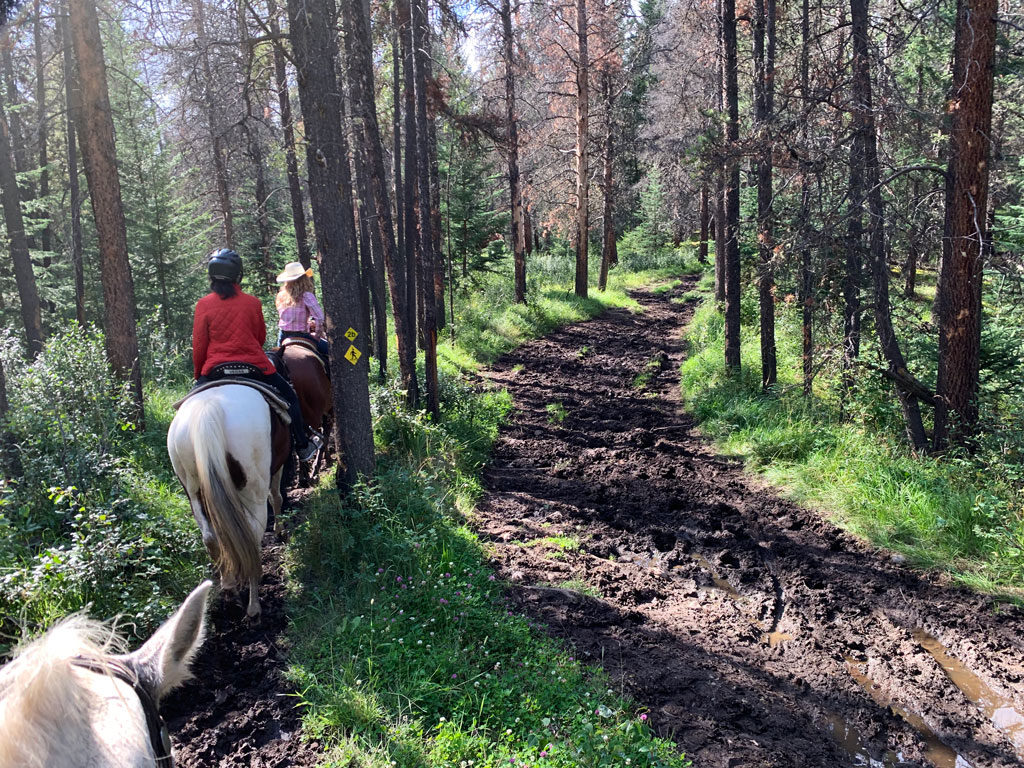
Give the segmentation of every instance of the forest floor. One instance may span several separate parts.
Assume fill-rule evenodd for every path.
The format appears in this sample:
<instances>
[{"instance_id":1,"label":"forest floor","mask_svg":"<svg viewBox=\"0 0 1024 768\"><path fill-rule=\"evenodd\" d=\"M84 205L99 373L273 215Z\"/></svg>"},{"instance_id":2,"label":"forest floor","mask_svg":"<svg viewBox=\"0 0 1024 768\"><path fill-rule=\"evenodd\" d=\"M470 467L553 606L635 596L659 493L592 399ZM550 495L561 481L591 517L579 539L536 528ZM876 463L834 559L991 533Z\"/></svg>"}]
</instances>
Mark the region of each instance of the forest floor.
<instances>
[{"instance_id":1,"label":"forest floor","mask_svg":"<svg viewBox=\"0 0 1024 768\"><path fill-rule=\"evenodd\" d=\"M493 552L493 564L521 610L575 647L582 658L603 666L626 693L647 708L659 734L674 739L700 768L758 767L913 766L996 768L1024 764L1024 611L950 585L942 576L912 571L893 555L863 543L746 474L738 462L717 456L682 408L678 372L687 348L682 334L694 307L682 297L696 282L690 279L672 289L634 294L643 312L617 309L524 345L497 362L488 378L511 391L516 408L496 444L474 525Z\"/></svg>"},{"instance_id":2,"label":"forest floor","mask_svg":"<svg viewBox=\"0 0 1024 768\"><path fill-rule=\"evenodd\" d=\"M674 739L699 768L937 766L941 768L1003 768L1024 765L1024 611L950 585L938 576L912 571L893 556L864 544L744 473L738 462L718 457L682 409L678 372L687 348L682 334L694 307L683 298L695 281L688 279L672 288L634 293L643 311L617 309L531 342L500 359L487 376L512 393L516 409L503 429L484 477L487 490L472 520L519 609L608 673L648 714L658 734ZM301 768L316 765L323 748L299 738L300 714L285 677L287 621L280 545L265 539L262 624L247 626L240 603L216 600L206 643L193 666L197 678L167 700L164 709L181 767Z\"/></svg>"}]
</instances>

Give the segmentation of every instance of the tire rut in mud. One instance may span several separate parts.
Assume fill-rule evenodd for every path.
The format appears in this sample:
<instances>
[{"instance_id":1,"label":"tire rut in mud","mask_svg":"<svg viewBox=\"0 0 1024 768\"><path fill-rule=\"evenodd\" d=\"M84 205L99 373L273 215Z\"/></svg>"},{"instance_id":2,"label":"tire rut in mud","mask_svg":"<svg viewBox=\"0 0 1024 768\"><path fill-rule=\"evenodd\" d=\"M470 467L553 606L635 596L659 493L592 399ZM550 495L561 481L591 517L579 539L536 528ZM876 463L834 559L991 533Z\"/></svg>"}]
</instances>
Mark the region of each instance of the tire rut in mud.
<instances>
[{"instance_id":1,"label":"tire rut in mud","mask_svg":"<svg viewBox=\"0 0 1024 768\"><path fill-rule=\"evenodd\" d=\"M310 768L317 765L322 751L317 741L305 742L300 738L301 713L296 707L293 689L283 677L288 649L286 638L285 587L281 560L284 546L275 542L272 533L263 536L263 577L260 589L262 612L260 624L252 626L245 619L245 605L236 597L216 593L208 617L207 638L192 665L193 678L160 706L171 735L177 768Z\"/></svg>"},{"instance_id":2,"label":"tire rut in mud","mask_svg":"<svg viewBox=\"0 0 1024 768\"><path fill-rule=\"evenodd\" d=\"M681 408L677 372L686 348L681 333L693 310L681 297L693 284L690 280L668 293L637 293L643 313L615 310L522 347L501 359L488 376L512 392L517 411L499 438L484 479L488 492L477 511L476 527L494 549L494 563L518 605L611 674L650 714L660 733L676 740L698 766L918 766L1000 768L1024 764L1024 612L943 583L942 578L912 571L743 474L739 464L713 454ZM960 661L973 682L951 667L950 659Z\"/></svg>"}]
</instances>

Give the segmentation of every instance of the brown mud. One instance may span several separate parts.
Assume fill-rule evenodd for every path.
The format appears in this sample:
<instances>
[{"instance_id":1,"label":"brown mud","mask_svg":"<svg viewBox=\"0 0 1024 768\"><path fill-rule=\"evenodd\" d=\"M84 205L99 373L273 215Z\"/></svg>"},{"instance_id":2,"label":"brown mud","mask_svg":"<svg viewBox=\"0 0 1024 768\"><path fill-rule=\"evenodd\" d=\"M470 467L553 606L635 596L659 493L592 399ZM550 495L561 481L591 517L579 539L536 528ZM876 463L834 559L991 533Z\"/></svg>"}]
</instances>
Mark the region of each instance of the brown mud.
<instances>
[{"instance_id":1,"label":"brown mud","mask_svg":"<svg viewBox=\"0 0 1024 768\"><path fill-rule=\"evenodd\" d=\"M701 768L936 766L940 768L1005 768L1024 764L1024 612L951 585L939 575L916 572L889 554L865 544L744 474L738 463L715 455L682 408L677 370L686 353L682 333L693 307L681 301L692 281L664 294L637 293L643 312L616 310L524 346L498 361L489 378L513 394L516 410L495 447L475 525L493 549L493 562L519 607L575 647L648 710L657 732L674 740Z\"/></svg>"},{"instance_id":2,"label":"brown mud","mask_svg":"<svg viewBox=\"0 0 1024 768\"><path fill-rule=\"evenodd\" d=\"M310 768L317 765L322 751L318 743L300 739L301 712L297 708L294 690L284 678L288 647L286 639L285 587L281 563L282 547L271 534L263 536L263 577L260 588L262 611L260 623L252 626L245 618L245 605L237 596L215 594L209 614L206 640L192 665L194 677L162 704L161 710L170 731L177 768Z\"/></svg>"}]
</instances>

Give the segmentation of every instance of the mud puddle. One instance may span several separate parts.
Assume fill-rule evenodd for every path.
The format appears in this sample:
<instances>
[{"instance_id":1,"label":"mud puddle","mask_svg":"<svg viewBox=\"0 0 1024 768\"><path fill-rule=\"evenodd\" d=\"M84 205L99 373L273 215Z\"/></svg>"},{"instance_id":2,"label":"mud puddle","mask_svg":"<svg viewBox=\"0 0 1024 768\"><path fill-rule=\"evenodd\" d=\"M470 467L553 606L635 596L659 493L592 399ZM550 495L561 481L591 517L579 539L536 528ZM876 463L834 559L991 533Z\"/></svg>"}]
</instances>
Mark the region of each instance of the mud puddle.
<instances>
[{"instance_id":1,"label":"mud puddle","mask_svg":"<svg viewBox=\"0 0 1024 768\"><path fill-rule=\"evenodd\" d=\"M994 727L1006 734L1016 749L1018 757L1024 759L1024 716L1015 707L1013 700L998 694L987 684L962 663L950 655L949 651L935 638L922 629L917 629L912 633L913 637L938 663L949 678L971 702L978 706L991 721Z\"/></svg>"},{"instance_id":2,"label":"mud puddle","mask_svg":"<svg viewBox=\"0 0 1024 768\"><path fill-rule=\"evenodd\" d=\"M697 434L679 399L678 368L686 353L681 334L693 307L673 301L692 288L690 281L664 294L636 293L642 313L616 310L527 345L502 359L488 375L511 392L517 411L499 438L485 480L488 492L477 509L477 528L492 548L495 568L510 584L511 599L555 634L576 646L580 657L598 663L651 713L651 722L703 768L834 768L841 766L1004 768L1020 765L1015 718L999 710L1024 711L1017 670L1024 669L1024 612L1014 608L995 613L992 601L905 568L744 475L738 463L715 455ZM969 658L972 671L994 691L1012 692L1006 706L982 695L973 703L907 631L885 618L897 614L910 626L938 626L978 651ZM574 536L581 544L555 561L538 548L516 546L540 526L551 536ZM601 600L536 586L582 580ZM867 689L853 676L848 657L871 679ZM547 406L561 402L565 418L552 424ZM992 724L1010 717L1008 731Z\"/></svg>"}]
</instances>

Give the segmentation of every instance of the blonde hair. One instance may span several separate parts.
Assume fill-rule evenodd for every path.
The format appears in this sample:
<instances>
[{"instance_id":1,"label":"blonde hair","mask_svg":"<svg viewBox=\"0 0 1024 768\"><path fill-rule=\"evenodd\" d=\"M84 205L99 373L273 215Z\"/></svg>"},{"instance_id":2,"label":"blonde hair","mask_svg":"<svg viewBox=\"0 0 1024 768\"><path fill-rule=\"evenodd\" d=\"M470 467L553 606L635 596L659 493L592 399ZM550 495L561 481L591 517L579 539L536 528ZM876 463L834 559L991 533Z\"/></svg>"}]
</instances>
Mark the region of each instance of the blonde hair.
<instances>
[{"instance_id":1,"label":"blonde hair","mask_svg":"<svg viewBox=\"0 0 1024 768\"><path fill-rule=\"evenodd\" d=\"M312 278L306 275L302 276L294 280L283 283L276 295L275 302L276 306L279 311L290 306L297 306L302 304L304 292L314 292L314 284Z\"/></svg>"}]
</instances>

